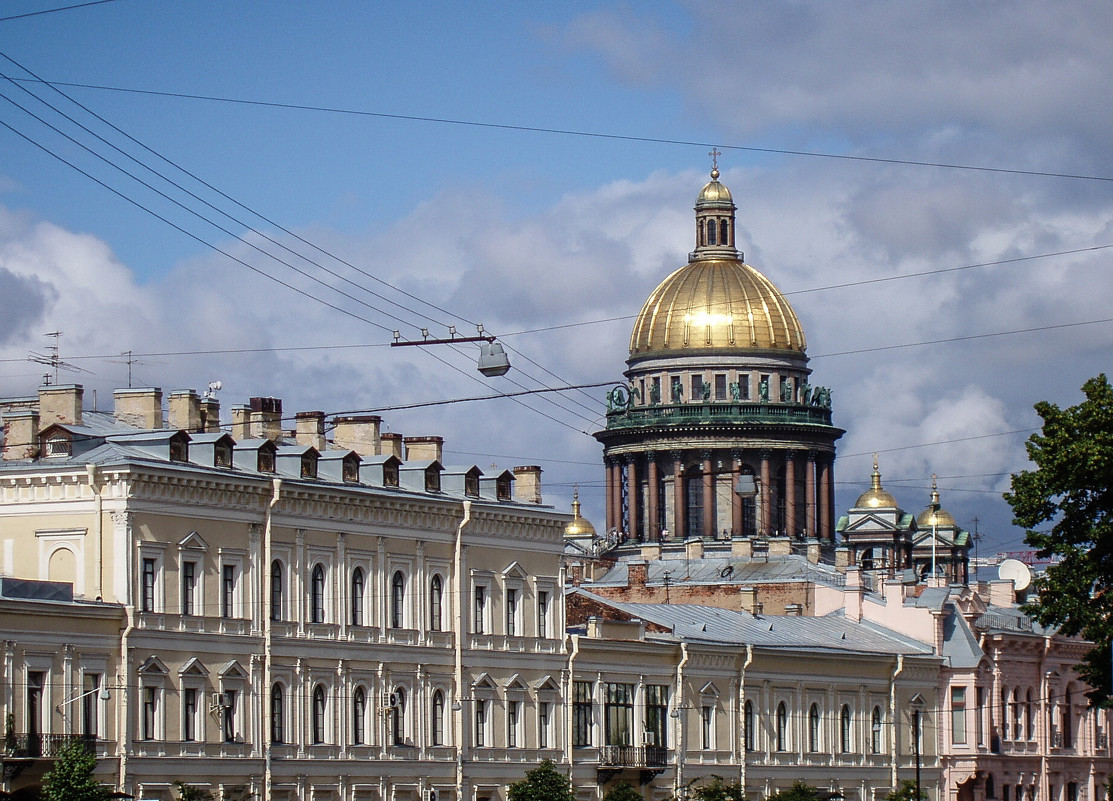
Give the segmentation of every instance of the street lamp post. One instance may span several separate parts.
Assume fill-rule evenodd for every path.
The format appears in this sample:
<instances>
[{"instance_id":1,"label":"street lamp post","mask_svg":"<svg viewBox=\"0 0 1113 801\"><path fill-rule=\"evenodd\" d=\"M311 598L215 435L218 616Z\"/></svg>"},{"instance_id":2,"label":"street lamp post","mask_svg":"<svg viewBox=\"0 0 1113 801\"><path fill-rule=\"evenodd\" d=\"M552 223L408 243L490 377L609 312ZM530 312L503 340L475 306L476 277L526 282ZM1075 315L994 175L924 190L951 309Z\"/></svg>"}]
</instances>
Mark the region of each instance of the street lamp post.
<instances>
[{"instance_id":1,"label":"street lamp post","mask_svg":"<svg viewBox=\"0 0 1113 801\"><path fill-rule=\"evenodd\" d=\"M917 801L922 798L921 783L921 747L922 717L923 699L918 693L911 701L912 711L912 737L915 762L915 775L916 797Z\"/></svg>"}]
</instances>

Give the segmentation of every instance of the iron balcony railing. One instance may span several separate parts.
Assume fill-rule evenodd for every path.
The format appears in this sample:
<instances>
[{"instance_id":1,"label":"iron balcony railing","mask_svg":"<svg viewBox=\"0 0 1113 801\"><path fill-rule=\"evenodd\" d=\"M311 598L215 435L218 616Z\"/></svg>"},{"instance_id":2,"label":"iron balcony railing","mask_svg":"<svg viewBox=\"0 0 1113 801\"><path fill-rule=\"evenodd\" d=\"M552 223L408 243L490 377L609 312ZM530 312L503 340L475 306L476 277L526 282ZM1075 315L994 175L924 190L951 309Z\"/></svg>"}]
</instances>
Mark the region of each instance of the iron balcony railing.
<instances>
[{"instance_id":1,"label":"iron balcony railing","mask_svg":"<svg viewBox=\"0 0 1113 801\"><path fill-rule=\"evenodd\" d=\"M743 423L766 423L831 425L831 408L801 404L771 403L705 402L649 406L639 406L607 412L607 430L664 425L707 423L738 424Z\"/></svg>"},{"instance_id":2,"label":"iron balcony railing","mask_svg":"<svg viewBox=\"0 0 1113 801\"><path fill-rule=\"evenodd\" d=\"M74 742L82 743L89 753L95 753L97 737L90 735L50 734L28 733L10 733L4 736L2 755L7 759L56 758L67 745Z\"/></svg>"},{"instance_id":3,"label":"iron balcony railing","mask_svg":"<svg viewBox=\"0 0 1113 801\"><path fill-rule=\"evenodd\" d=\"M623 767L642 768L663 767L667 766L668 754L668 748L661 746L639 746L607 745L602 748L600 756L600 766L607 767Z\"/></svg>"}]
</instances>

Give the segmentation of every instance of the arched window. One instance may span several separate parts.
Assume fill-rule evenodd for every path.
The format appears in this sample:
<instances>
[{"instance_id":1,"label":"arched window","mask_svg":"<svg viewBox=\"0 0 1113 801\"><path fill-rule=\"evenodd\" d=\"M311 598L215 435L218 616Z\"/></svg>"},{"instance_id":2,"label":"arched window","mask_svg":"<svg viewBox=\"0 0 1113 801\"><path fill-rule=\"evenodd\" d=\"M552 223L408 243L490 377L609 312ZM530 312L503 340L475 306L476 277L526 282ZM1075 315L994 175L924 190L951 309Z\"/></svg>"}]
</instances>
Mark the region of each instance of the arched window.
<instances>
[{"instance_id":1,"label":"arched window","mask_svg":"<svg viewBox=\"0 0 1113 801\"><path fill-rule=\"evenodd\" d=\"M881 746L882 740L881 733L882 729L881 712L881 708L875 706L873 710L871 722L871 753L879 755L882 751Z\"/></svg>"},{"instance_id":2,"label":"arched window","mask_svg":"<svg viewBox=\"0 0 1113 801\"><path fill-rule=\"evenodd\" d=\"M729 235L730 229L730 221L725 219L720 221L720 239L722 245L730 245L730 239Z\"/></svg>"},{"instance_id":3,"label":"arched window","mask_svg":"<svg viewBox=\"0 0 1113 801\"><path fill-rule=\"evenodd\" d=\"M391 588L391 628L403 628L405 622L404 611L405 589L405 579L402 571L396 571L392 577Z\"/></svg>"},{"instance_id":4,"label":"arched window","mask_svg":"<svg viewBox=\"0 0 1113 801\"><path fill-rule=\"evenodd\" d=\"M364 623L364 591L365 587L364 574L360 567L356 567L352 574L351 585L351 625L356 626L362 626Z\"/></svg>"},{"instance_id":5,"label":"arched window","mask_svg":"<svg viewBox=\"0 0 1113 801\"><path fill-rule=\"evenodd\" d=\"M1014 739L1019 740L1024 739L1023 712L1023 705L1021 701L1021 689L1018 687L1013 690L1012 697L1012 710Z\"/></svg>"},{"instance_id":6,"label":"arched window","mask_svg":"<svg viewBox=\"0 0 1113 801\"><path fill-rule=\"evenodd\" d=\"M271 568L270 605L270 619L273 621L279 621L283 619L283 597L284 593L283 580L283 566L279 560L273 560Z\"/></svg>"},{"instance_id":7,"label":"arched window","mask_svg":"<svg viewBox=\"0 0 1113 801\"><path fill-rule=\"evenodd\" d=\"M352 743L357 745L364 744L365 740L366 722L366 695L363 687L357 687L353 695L352 720Z\"/></svg>"},{"instance_id":8,"label":"arched window","mask_svg":"<svg viewBox=\"0 0 1113 801\"><path fill-rule=\"evenodd\" d=\"M705 229L703 220L697 220L697 237L699 246L706 245Z\"/></svg>"},{"instance_id":9,"label":"arched window","mask_svg":"<svg viewBox=\"0 0 1113 801\"><path fill-rule=\"evenodd\" d=\"M862 570L872 570L874 567L874 553L873 548L867 548L862 551L859 561L860 566Z\"/></svg>"},{"instance_id":10,"label":"arched window","mask_svg":"<svg viewBox=\"0 0 1113 801\"><path fill-rule=\"evenodd\" d=\"M808 749L811 753L819 751L820 728L820 715L818 705L813 703L809 710Z\"/></svg>"},{"instance_id":11,"label":"arched window","mask_svg":"<svg viewBox=\"0 0 1113 801\"><path fill-rule=\"evenodd\" d=\"M1035 739L1035 719L1033 702L1032 689L1028 689L1026 695L1026 712L1027 734L1027 739L1031 740Z\"/></svg>"},{"instance_id":12,"label":"arched window","mask_svg":"<svg viewBox=\"0 0 1113 801\"><path fill-rule=\"evenodd\" d=\"M445 744L444 739L444 695L439 689L433 693L430 726L430 744L434 746L441 746Z\"/></svg>"},{"instance_id":13,"label":"arched window","mask_svg":"<svg viewBox=\"0 0 1113 801\"><path fill-rule=\"evenodd\" d=\"M991 799L995 798L995 784L993 774L987 774L985 781L985 796L987 799Z\"/></svg>"},{"instance_id":14,"label":"arched window","mask_svg":"<svg viewBox=\"0 0 1113 801\"><path fill-rule=\"evenodd\" d=\"M324 623L325 587L325 578L324 569L321 564L316 564L312 570L311 583L310 606L310 622L315 623Z\"/></svg>"},{"instance_id":15,"label":"arched window","mask_svg":"<svg viewBox=\"0 0 1113 801\"><path fill-rule=\"evenodd\" d=\"M406 699L405 692L400 686L393 691L390 699L391 705L391 717L392 743L395 745L405 745L406 741L405 732L405 707Z\"/></svg>"},{"instance_id":16,"label":"arched window","mask_svg":"<svg viewBox=\"0 0 1113 801\"><path fill-rule=\"evenodd\" d=\"M317 685L314 689L313 693L312 714L311 726L312 732L312 740L313 744L321 744L325 742L326 699L324 685Z\"/></svg>"},{"instance_id":17,"label":"arched window","mask_svg":"<svg viewBox=\"0 0 1113 801\"><path fill-rule=\"evenodd\" d=\"M285 742L285 718L284 695L282 685L275 683L272 688L271 695L270 713L271 721L271 741L275 744L281 744Z\"/></svg>"},{"instance_id":18,"label":"arched window","mask_svg":"<svg viewBox=\"0 0 1113 801\"><path fill-rule=\"evenodd\" d=\"M852 720L851 711L848 705L843 705L840 716L840 749L842 753L850 753L852 744L851 738L852 730Z\"/></svg>"},{"instance_id":19,"label":"arched window","mask_svg":"<svg viewBox=\"0 0 1113 801\"><path fill-rule=\"evenodd\" d=\"M442 578L438 575L434 575L430 583L429 608L429 628L433 631L442 631L442 611L443 589Z\"/></svg>"},{"instance_id":20,"label":"arched window","mask_svg":"<svg viewBox=\"0 0 1113 801\"><path fill-rule=\"evenodd\" d=\"M744 742L746 751L753 751L755 747L754 713L752 701L746 700L744 707L744 717L743 721L744 733Z\"/></svg>"},{"instance_id":21,"label":"arched window","mask_svg":"<svg viewBox=\"0 0 1113 801\"><path fill-rule=\"evenodd\" d=\"M776 751L783 751L787 750L787 708L785 703L781 701L776 710L775 729Z\"/></svg>"},{"instance_id":22,"label":"arched window","mask_svg":"<svg viewBox=\"0 0 1113 801\"><path fill-rule=\"evenodd\" d=\"M1072 694L1069 688L1065 694L1064 701L1062 708L1062 740L1064 748L1073 748L1073 717Z\"/></svg>"},{"instance_id":23,"label":"arched window","mask_svg":"<svg viewBox=\"0 0 1113 801\"><path fill-rule=\"evenodd\" d=\"M712 219L707 221L708 241L708 245L716 245L716 221Z\"/></svg>"},{"instance_id":24,"label":"arched window","mask_svg":"<svg viewBox=\"0 0 1113 801\"><path fill-rule=\"evenodd\" d=\"M1000 716L1002 731L1002 739L1009 739L1009 732L1008 699L1008 690L1003 688L1001 692L1000 705Z\"/></svg>"}]
</instances>

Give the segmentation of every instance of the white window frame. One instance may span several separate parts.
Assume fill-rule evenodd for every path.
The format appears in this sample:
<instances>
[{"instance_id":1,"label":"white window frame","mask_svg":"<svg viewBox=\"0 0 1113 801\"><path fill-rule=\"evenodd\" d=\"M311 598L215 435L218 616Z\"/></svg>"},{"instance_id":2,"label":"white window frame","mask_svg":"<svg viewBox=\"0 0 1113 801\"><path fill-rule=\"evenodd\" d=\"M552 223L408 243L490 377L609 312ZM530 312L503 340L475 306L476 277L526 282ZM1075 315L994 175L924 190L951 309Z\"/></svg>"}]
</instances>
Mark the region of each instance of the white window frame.
<instances>
[{"instance_id":1,"label":"white window frame","mask_svg":"<svg viewBox=\"0 0 1113 801\"><path fill-rule=\"evenodd\" d=\"M228 551L221 549L218 560L218 608L219 616L224 619L246 619L246 602L245 591L247 580L244 569L245 555L240 551ZM234 571L234 580L230 608L226 609L225 567L231 567Z\"/></svg>"},{"instance_id":2,"label":"white window frame","mask_svg":"<svg viewBox=\"0 0 1113 801\"><path fill-rule=\"evenodd\" d=\"M164 548L157 545L144 543L138 550L136 593L137 594L135 607L142 612L156 614L165 612L165 571ZM146 608L147 575L146 568L149 561L153 568L151 591L152 595L150 609Z\"/></svg>"}]
</instances>

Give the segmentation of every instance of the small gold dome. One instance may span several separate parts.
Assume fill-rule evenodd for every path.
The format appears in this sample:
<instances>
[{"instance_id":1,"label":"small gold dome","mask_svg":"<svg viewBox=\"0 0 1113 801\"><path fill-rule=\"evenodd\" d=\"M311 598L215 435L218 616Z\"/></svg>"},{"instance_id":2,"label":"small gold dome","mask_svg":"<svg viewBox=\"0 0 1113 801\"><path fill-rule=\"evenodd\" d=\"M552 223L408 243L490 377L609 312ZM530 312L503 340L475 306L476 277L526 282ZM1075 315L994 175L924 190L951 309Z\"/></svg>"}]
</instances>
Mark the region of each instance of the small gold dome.
<instances>
[{"instance_id":1,"label":"small gold dome","mask_svg":"<svg viewBox=\"0 0 1113 801\"><path fill-rule=\"evenodd\" d=\"M937 527L957 527L957 523L950 513L941 508L935 475L932 474L932 488L931 501L928 507L916 517L917 527L922 530Z\"/></svg>"},{"instance_id":2,"label":"small gold dome","mask_svg":"<svg viewBox=\"0 0 1113 801\"><path fill-rule=\"evenodd\" d=\"M728 188L718 181L719 172L715 168L711 174L712 180L705 185L697 198L696 205L697 208L712 204L733 204L732 196Z\"/></svg>"},{"instance_id":3,"label":"small gold dome","mask_svg":"<svg viewBox=\"0 0 1113 801\"><path fill-rule=\"evenodd\" d=\"M871 488L861 495L853 506L857 508L900 508L894 496L881 487L881 476L878 469L878 461L875 453L874 464L874 470L871 477Z\"/></svg>"},{"instance_id":4,"label":"small gold dome","mask_svg":"<svg viewBox=\"0 0 1113 801\"><path fill-rule=\"evenodd\" d=\"M571 537L580 538L593 537L597 534L594 526L586 519L582 517L580 511L581 505L578 499L578 488L574 490L574 495L572 503L573 519L565 528L564 533L564 537Z\"/></svg>"},{"instance_id":5,"label":"small gold dome","mask_svg":"<svg viewBox=\"0 0 1113 801\"><path fill-rule=\"evenodd\" d=\"M683 350L732 349L768 349L806 352L806 341L802 327L792 307L772 282L754 268L735 258L695 260L668 276L649 296L634 324L630 342L630 355L657 353L675 354Z\"/></svg>"}]
</instances>

